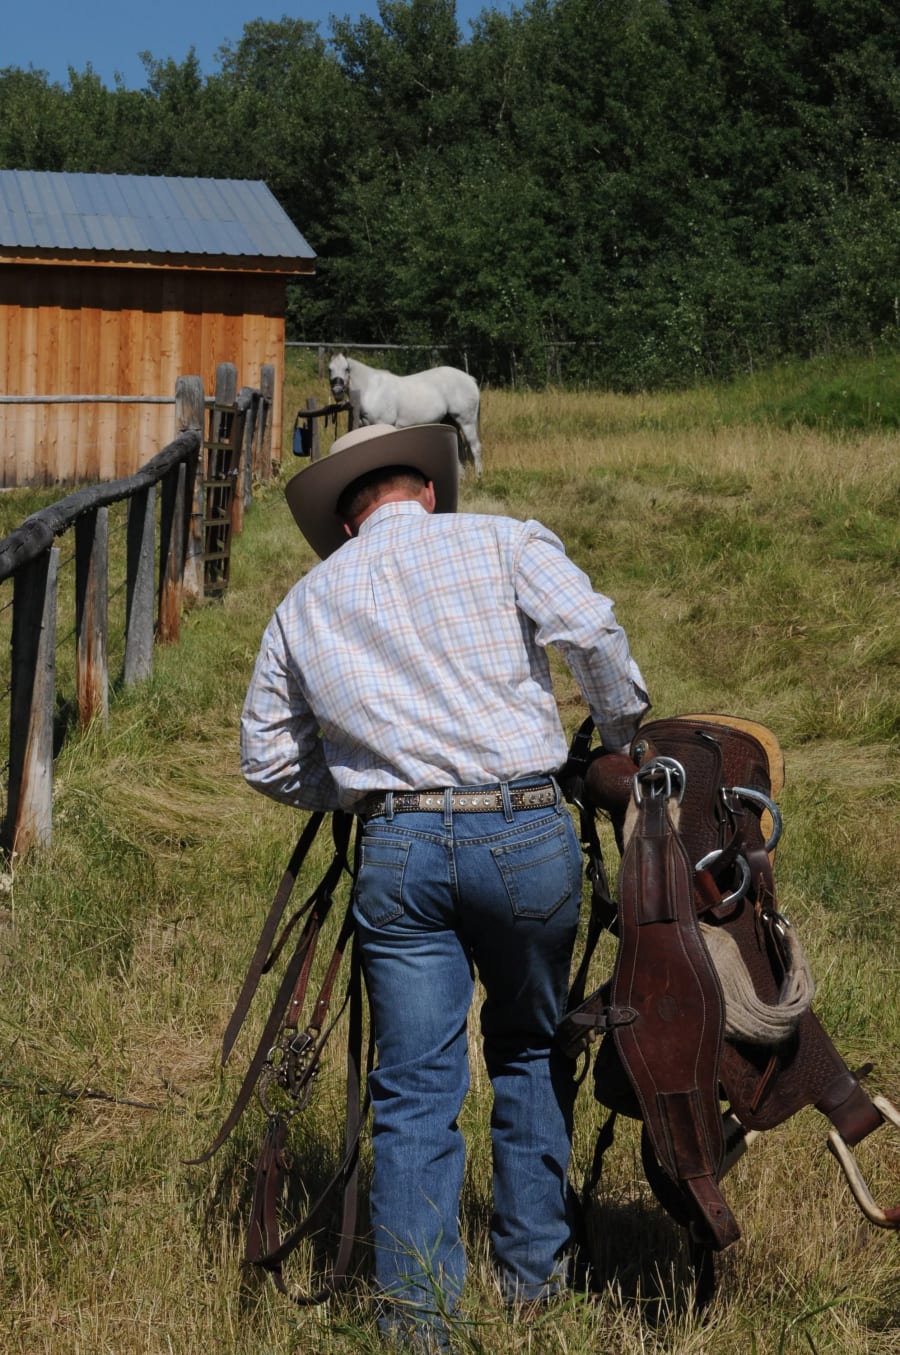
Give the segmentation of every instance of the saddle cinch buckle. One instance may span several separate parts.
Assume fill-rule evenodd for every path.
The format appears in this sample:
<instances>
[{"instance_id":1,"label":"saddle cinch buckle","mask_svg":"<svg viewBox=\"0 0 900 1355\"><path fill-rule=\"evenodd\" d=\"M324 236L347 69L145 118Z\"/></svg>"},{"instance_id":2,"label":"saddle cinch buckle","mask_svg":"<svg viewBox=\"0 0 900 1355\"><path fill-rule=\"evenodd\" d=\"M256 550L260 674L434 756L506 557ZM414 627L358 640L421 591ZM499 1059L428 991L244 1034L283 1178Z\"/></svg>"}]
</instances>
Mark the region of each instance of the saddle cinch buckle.
<instances>
[{"instance_id":1,"label":"saddle cinch buckle","mask_svg":"<svg viewBox=\"0 0 900 1355\"><path fill-rule=\"evenodd\" d=\"M677 806L682 803L685 791L686 777L684 766L676 759L662 755L657 755L640 766L632 781L634 802L639 806L645 797L652 800L661 798L667 801L674 798Z\"/></svg>"},{"instance_id":2,"label":"saddle cinch buckle","mask_svg":"<svg viewBox=\"0 0 900 1355\"><path fill-rule=\"evenodd\" d=\"M837 1129L832 1129L828 1135L828 1146L840 1165L856 1203L866 1218L875 1226L893 1230L900 1229L900 1206L881 1208L875 1201L864 1179L851 1149ZM900 1130L900 1112L885 1096L874 1096L870 1099L886 1123L890 1123Z\"/></svg>"}]
</instances>

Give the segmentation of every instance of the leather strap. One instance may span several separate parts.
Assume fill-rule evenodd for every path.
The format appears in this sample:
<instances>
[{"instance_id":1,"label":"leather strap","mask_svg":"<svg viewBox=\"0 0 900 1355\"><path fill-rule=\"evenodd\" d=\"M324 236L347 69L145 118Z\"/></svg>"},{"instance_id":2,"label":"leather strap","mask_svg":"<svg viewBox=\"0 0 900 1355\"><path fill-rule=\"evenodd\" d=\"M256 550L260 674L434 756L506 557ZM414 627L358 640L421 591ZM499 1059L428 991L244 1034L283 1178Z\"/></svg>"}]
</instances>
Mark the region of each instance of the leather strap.
<instances>
[{"instance_id":1,"label":"leather strap","mask_svg":"<svg viewBox=\"0 0 900 1355\"><path fill-rule=\"evenodd\" d=\"M373 1047L370 1039L365 1065L362 1064L363 996L358 944L354 935L348 996L350 1010L348 1042L344 1152L339 1166L301 1220L282 1238L279 1231L278 1210L284 1164L283 1147L287 1124L277 1118L271 1121L259 1159L248 1237L247 1260L269 1271L278 1290L301 1307L322 1303L344 1285L348 1277L356 1235L358 1199L359 1141L369 1108L368 1092L361 1094L373 1062ZM344 1186L339 1247L331 1270L320 1287L308 1295L289 1290L283 1275L283 1263L304 1239L320 1227L333 1192L340 1186ZM342 931L352 932L346 921Z\"/></svg>"},{"instance_id":2,"label":"leather strap","mask_svg":"<svg viewBox=\"0 0 900 1355\"><path fill-rule=\"evenodd\" d=\"M300 836L280 882L262 930L239 996L223 1036L221 1059L222 1066L226 1062L248 1011L262 975L266 971L268 957L282 916L293 889L302 864L323 821L324 813L317 812L311 815ZM310 898L307 907L313 902Z\"/></svg>"},{"instance_id":3,"label":"leather strap","mask_svg":"<svg viewBox=\"0 0 900 1355\"><path fill-rule=\"evenodd\" d=\"M587 978L592 958L600 937L605 930L615 930L616 916L616 905L612 898L598 834L594 814L583 807L580 814L581 843L586 859L586 877L591 885L591 902L585 946L579 966L568 996L567 1015L584 1002Z\"/></svg>"},{"instance_id":4,"label":"leather strap","mask_svg":"<svg viewBox=\"0 0 900 1355\"><path fill-rule=\"evenodd\" d=\"M635 824L623 856L619 880L619 946L612 983L612 1006L634 1008L638 1015L633 1023L614 1027L613 1041L636 1094L649 1141L666 1174L693 1200L699 1224L713 1248L725 1248L740 1235L737 1224L718 1188L717 1177L725 1151L718 1095L719 1053L724 1033L724 1005L718 978L700 934L694 906L693 867L670 816L668 795L656 782L654 762L644 768L645 788L638 805Z\"/></svg>"},{"instance_id":5,"label":"leather strap","mask_svg":"<svg viewBox=\"0 0 900 1355\"><path fill-rule=\"evenodd\" d=\"M270 1117L257 1165L247 1238L246 1259L251 1263L255 1263L277 1245L278 1238L277 1228L271 1232L272 1223L277 1217L277 1209L285 1166L284 1151L288 1126L287 1120L282 1117Z\"/></svg>"},{"instance_id":6,"label":"leather strap","mask_svg":"<svg viewBox=\"0 0 900 1355\"><path fill-rule=\"evenodd\" d=\"M277 1289L301 1307L323 1302L342 1286L348 1275L355 1241L358 1204L358 1145L368 1109L368 1093L362 1094L374 1058L371 1040L363 1068L363 986L351 901L347 906L338 937L304 1029L292 1040L289 1033L299 1030L319 934L331 908L334 890L347 863L346 858L351 822L350 815L334 815L332 824L335 852L326 873L306 904L291 918L274 944L273 938L301 863L320 823L309 823L300 838L265 924L229 1030L230 1048L261 977L275 963L299 917L309 914L287 966L264 1031L231 1112L208 1151L196 1162L206 1161L228 1137L257 1086L264 1104L267 1098L265 1076L278 1082L292 1107L287 1113L271 1110L258 1160L247 1235L246 1260L269 1271ZM339 1167L300 1221L282 1238L279 1221L283 1182L288 1165L285 1149L290 1120L306 1104L327 1042L343 1012L349 1005L344 1151ZM338 1187L344 1187L340 1239L333 1266L320 1287L310 1294L290 1292L283 1274L283 1262L303 1240L323 1225L331 1198ZM334 988L348 943L353 940L348 991L339 1011L327 1024ZM281 1061L276 1069L269 1065L277 1037L281 1036Z\"/></svg>"},{"instance_id":7,"label":"leather strap","mask_svg":"<svg viewBox=\"0 0 900 1355\"><path fill-rule=\"evenodd\" d=\"M393 813L418 812L444 812L449 797L451 811L468 813L503 812L505 805L504 792L500 789L478 789L461 786L413 792L376 792L366 796L355 805L355 813L364 820L383 815L389 811ZM549 778L533 785L508 788L509 805L515 811L528 810L549 807L557 803L558 795L556 786Z\"/></svg>"},{"instance_id":8,"label":"leather strap","mask_svg":"<svg viewBox=\"0 0 900 1355\"><path fill-rule=\"evenodd\" d=\"M289 1008L295 997L304 974L308 978L320 930L333 904L333 891L346 865L346 851L352 820L349 815L333 815L335 853L322 881L304 906L285 928L285 933L290 931L297 917L310 913L283 975L275 1000L233 1106L212 1143L198 1158L186 1160L189 1165L199 1165L209 1160L225 1142L240 1119L253 1094ZM275 930L290 892L286 882L290 875L291 885L297 874L289 867L266 921L254 959L262 952L262 939ZM259 981L260 973L265 972L284 945L284 934L269 953L259 972L250 975L251 982L245 981L239 1003L243 1008L242 1021ZM315 832L307 838L308 824L291 859L292 865L296 862L301 843L305 841L307 851Z\"/></svg>"}]
</instances>

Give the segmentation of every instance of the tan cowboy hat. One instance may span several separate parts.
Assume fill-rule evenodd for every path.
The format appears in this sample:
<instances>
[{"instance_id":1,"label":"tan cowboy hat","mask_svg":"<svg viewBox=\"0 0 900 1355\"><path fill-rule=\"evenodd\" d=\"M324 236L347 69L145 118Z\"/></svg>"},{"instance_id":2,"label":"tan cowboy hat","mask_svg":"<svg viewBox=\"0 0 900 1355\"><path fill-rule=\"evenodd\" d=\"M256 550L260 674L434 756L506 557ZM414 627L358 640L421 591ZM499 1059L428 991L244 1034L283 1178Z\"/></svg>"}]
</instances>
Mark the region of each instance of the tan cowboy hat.
<instances>
[{"instance_id":1,"label":"tan cowboy hat","mask_svg":"<svg viewBox=\"0 0 900 1355\"><path fill-rule=\"evenodd\" d=\"M342 518L335 511L342 492L355 480L371 471L388 466L408 466L418 471L435 486L435 512L455 512L458 498L459 466L456 429L448 424L428 424L397 428L387 424L372 424L354 430L335 440L327 456L313 463L290 480L284 488L288 504L300 530L320 558L325 558L347 541Z\"/></svg>"}]
</instances>

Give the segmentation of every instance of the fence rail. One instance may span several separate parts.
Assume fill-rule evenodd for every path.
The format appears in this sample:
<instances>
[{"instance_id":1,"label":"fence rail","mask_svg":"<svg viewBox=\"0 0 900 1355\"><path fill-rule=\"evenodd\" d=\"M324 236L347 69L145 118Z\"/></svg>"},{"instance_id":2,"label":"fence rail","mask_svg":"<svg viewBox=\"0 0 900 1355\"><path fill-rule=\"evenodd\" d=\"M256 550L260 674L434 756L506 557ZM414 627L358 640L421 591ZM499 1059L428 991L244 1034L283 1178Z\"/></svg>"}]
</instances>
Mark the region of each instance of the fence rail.
<instances>
[{"instance_id":1,"label":"fence rail","mask_svg":"<svg viewBox=\"0 0 900 1355\"><path fill-rule=\"evenodd\" d=\"M143 405L176 404L175 396L149 395L79 394L40 394L16 395L0 394L0 405L80 404L138 404Z\"/></svg>"},{"instance_id":2,"label":"fence rail","mask_svg":"<svg viewBox=\"0 0 900 1355\"><path fill-rule=\"evenodd\" d=\"M228 585L232 537L240 532L254 477L266 480L271 474L271 452L267 437L274 380L264 368L262 389L237 388L237 370L228 363L219 366L214 400L206 401L200 377L179 377L174 397L176 437L134 474L118 480L86 486L30 516L0 543L0 585L12 585L12 601L0 604L0 612L11 610L7 792L0 847L19 858L34 846L47 846L51 840L53 761L58 730L57 661L59 647L60 573L64 565L74 562L74 613L75 667L73 707L80 727L107 717L109 696L110 506L125 502L124 649L120 682L126 686L151 675L154 645L177 642L184 601L224 593ZM72 531L75 550L63 561L57 540Z\"/></svg>"},{"instance_id":3,"label":"fence rail","mask_svg":"<svg viewBox=\"0 0 900 1355\"><path fill-rule=\"evenodd\" d=\"M513 387L536 380L548 383L563 380L574 359L582 377L591 366L590 360L585 364L585 355L600 352L603 342L596 339L535 339L524 342L472 338L446 343L426 343L287 341L286 348L313 350L317 353L317 375L323 379L326 369L326 353L391 352L402 354L427 354L429 365L439 365L441 354L450 354L450 365L457 365L480 380Z\"/></svg>"},{"instance_id":4,"label":"fence rail","mask_svg":"<svg viewBox=\"0 0 900 1355\"><path fill-rule=\"evenodd\" d=\"M358 352L362 351L385 352L425 352L430 355L429 359L435 366L438 355L443 352L461 353L464 367L468 373L468 354L465 348L459 345L410 344L388 343L338 343L324 344L320 342L296 341L287 341L284 347L315 350L317 354L317 374L322 379L325 375L326 366L325 357L327 352Z\"/></svg>"}]
</instances>

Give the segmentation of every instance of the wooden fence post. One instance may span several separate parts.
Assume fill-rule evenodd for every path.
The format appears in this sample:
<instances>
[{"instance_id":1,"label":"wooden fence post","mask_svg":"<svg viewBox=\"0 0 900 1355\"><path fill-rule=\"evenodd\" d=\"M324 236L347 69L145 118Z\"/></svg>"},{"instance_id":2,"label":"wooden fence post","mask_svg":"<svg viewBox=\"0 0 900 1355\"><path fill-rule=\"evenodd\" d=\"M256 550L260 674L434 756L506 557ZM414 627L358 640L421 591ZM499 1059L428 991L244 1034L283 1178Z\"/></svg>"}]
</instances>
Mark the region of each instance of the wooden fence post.
<instances>
[{"instance_id":1,"label":"wooden fence post","mask_svg":"<svg viewBox=\"0 0 900 1355\"><path fill-rule=\"evenodd\" d=\"M201 597L203 592L203 504L202 473L198 472L203 453L202 444L205 421L205 400L202 379L196 376L182 376L177 379L175 395L175 435L190 428L200 435L200 450L191 467L189 494L185 503L190 519L186 540L186 558L184 572L184 594L193 599Z\"/></svg>"},{"instance_id":2,"label":"wooden fence post","mask_svg":"<svg viewBox=\"0 0 900 1355\"><path fill-rule=\"evenodd\" d=\"M310 419L309 424L310 446L310 462L315 461L319 459L321 454L321 445L319 425L319 419ZM313 410L318 409L319 403L317 397L308 397L306 404L307 410Z\"/></svg>"},{"instance_id":3,"label":"wooden fence post","mask_svg":"<svg viewBox=\"0 0 900 1355\"><path fill-rule=\"evenodd\" d=\"M10 745L7 812L3 835L5 848L23 857L32 846L48 846L51 838L57 594L59 548L53 547L17 572L14 581L10 701Z\"/></svg>"},{"instance_id":4,"label":"wooden fence post","mask_svg":"<svg viewBox=\"0 0 900 1355\"><path fill-rule=\"evenodd\" d=\"M245 417L243 433L242 459L241 463L243 472L241 490L244 506L249 507L252 502L252 493L253 477L256 472L255 437L260 399L258 392L251 388L245 387L240 390L238 400L245 403Z\"/></svg>"},{"instance_id":5,"label":"wooden fence post","mask_svg":"<svg viewBox=\"0 0 900 1355\"><path fill-rule=\"evenodd\" d=\"M184 544L186 465L182 462L166 475L162 482L160 525L160 547L157 639L163 644L176 642L179 637L184 563L185 557Z\"/></svg>"},{"instance_id":6,"label":"wooden fence post","mask_svg":"<svg viewBox=\"0 0 900 1355\"><path fill-rule=\"evenodd\" d=\"M126 685L148 677L152 670L154 611L154 579L156 486L152 485L136 493L129 501L127 526L126 601L126 629L123 679Z\"/></svg>"},{"instance_id":7,"label":"wooden fence post","mask_svg":"<svg viewBox=\"0 0 900 1355\"><path fill-rule=\"evenodd\" d=\"M245 497L246 467L244 456L246 439L245 434L246 417L249 401L236 398L234 415L230 432L232 447L232 487L230 508L232 537L241 533L243 528Z\"/></svg>"},{"instance_id":8,"label":"wooden fence post","mask_svg":"<svg viewBox=\"0 0 900 1355\"><path fill-rule=\"evenodd\" d=\"M106 724L108 718L108 508L104 506L85 513L75 524L76 650L76 689L79 727L84 728L97 716Z\"/></svg>"},{"instance_id":9,"label":"wooden fence post","mask_svg":"<svg viewBox=\"0 0 900 1355\"><path fill-rule=\"evenodd\" d=\"M271 364L263 364L260 374L261 412L262 422L260 432L260 457L261 479L267 481L272 478L275 460L280 465L282 458L281 448L273 449L272 439L273 419L272 414L275 395L275 367Z\"/></svg>"}]
</instances>

